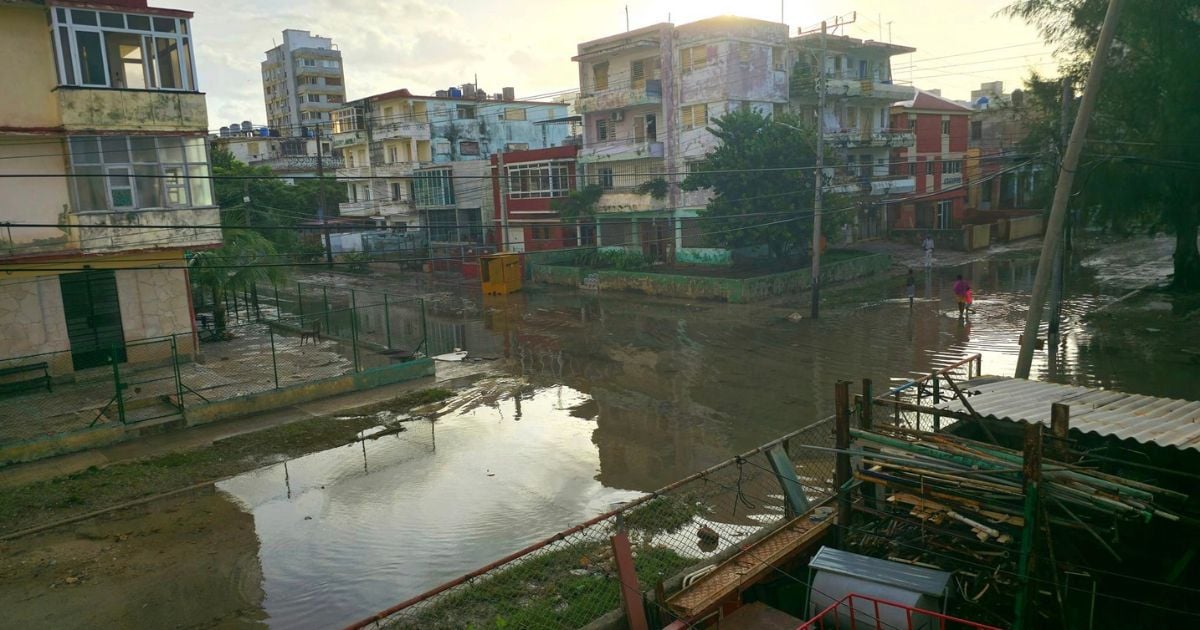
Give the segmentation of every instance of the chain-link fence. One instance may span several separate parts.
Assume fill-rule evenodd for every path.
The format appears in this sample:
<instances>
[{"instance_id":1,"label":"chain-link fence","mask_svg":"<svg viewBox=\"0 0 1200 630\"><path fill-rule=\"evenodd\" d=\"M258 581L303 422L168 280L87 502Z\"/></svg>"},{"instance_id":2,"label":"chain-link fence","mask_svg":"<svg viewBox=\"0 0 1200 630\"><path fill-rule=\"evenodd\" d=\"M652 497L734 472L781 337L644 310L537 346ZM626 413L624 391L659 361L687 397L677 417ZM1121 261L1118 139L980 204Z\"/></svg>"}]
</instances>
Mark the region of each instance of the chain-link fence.
<instances>
[{"instance_id":1,"label":"chain-link fence","mask_svg":"<svg viewBox=\"0 0 1200 630\"><path fill-rule=\"evenodd\" d=\"M621 589L610 540L617 531L626 531L631 543L640 592L653 591L660 583L667 592L678 589L683 580L702 574L755 539L769 534L808 506L832 496L834 468L832 422L827 419L710 468L586 522L360 622L359 627L414 628L573 628L585 626L619 609ZM647 611L665 624L669 620L663 603L647 599ZM801 505L792 504L802 491Z\"/></svg>"},{"instance_id":2,"label":"chain-link fence","mask_svg":"<svg viewBox=\"0 0 1200 630\"><path fill-rule=\"evenodd\" d=\"M196 406L295 386L408 361L425 353L424 303L418 298L406 299L375 292L357 292L311 285L296 285L289 291L280 287L258 287L225 295L218 306L196 293L197 331L131 341L107 348L78 349L0 359L0 447L99 427L181 421ZM225 326L217 327L217 314L223 307Z\"/></svg>"}]
</instances>

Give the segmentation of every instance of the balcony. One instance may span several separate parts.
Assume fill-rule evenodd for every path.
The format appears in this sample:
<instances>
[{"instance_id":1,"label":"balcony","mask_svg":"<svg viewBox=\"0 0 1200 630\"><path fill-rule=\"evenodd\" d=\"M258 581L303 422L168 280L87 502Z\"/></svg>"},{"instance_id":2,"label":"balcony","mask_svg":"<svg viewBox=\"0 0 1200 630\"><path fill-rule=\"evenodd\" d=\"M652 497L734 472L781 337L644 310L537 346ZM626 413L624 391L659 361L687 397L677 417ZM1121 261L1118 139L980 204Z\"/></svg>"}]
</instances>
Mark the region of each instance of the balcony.
<instances>
[{"instance_id":1,"label":"balcony","mask_svg":"<svg viewBox=\"0 0 1200 630\"><path fill-rule=\"evenodd\" d=\"M370 176L370 166L359 166L357 167L349 167L336 169L335 176L338 179L363 179Z\"/></svg>"},{"instance_id":2,"label":"balcony","mask_svg":"<svg viewBox=\"0 0 1200 630\"><path fill-rule=\"evenodd\" d=\"M846 129L825 133L825 140L833 146L848 148L898 147L910 146L915 143L915 134L909 129Z\"/></svg>"},{"instance_id":3,"label":"balcony","mask_svg":"<svg viewBox=\"0 0 1200 630\"><path fill-rule=\"evenodd\" d=\"M60 86L56 89L63 129L67 131L122 131L135 130L155 132L207 131L208 125L206 102L204 93L160 90L143 90Z\"/></svg>"},{"instance_id":4,"label":"balcony","mask_svg":"<svg viewBox=\"0 0 1200 630\"><path fill-rule=\"evenodd\" d=\"M110 212L87 212L68 215L76 227L71 230L71 245L75 245L79 252L86 254L111 253L132 250L159 249L192 249L212 245L218 245L222 242L220 210L214 206L189 208L121 210ZM194 225L196 228L179 228L180 225Z\"/></svg>"},{"instance_id":5,"label":"balcony","mask_svg":"<svg viewBox=\"0 0 1200 630\"><path fill-rule=\"evenodd\" d=\"M915 177L911 176L887 176L881 177L871 178L868 183L870 188L870 195L884 195L912 193L915 189Z\"/></svg>"},{"instance_id":6,"label":"balcony","mask_svg":"<svg viewBox=\"0 0 1200 630\"><path fill-rule=\"evenodd\" d=\"M861 79L848 76L844 78L832 76L826 79L826 94L831 97L844 98L857 98L885 100L891 102L908 100L914 96L914 90L911 86L897 85L890 82L868 78Z\"/></svg>"},{"instance_id":7,"label":"balcony","mask_svg":"<svg viewBox=\"0 0 1200 630\"><path fill-rule=\"evenodd\" d=\"M278 173L299 172L316 172L318 169L316 156L286 156L262 160L251 161L251 166L265 166ZM321 161L321 168L327 171L339 170L343 168L343 159L335 156L324 156Z\"/></svg>"},{"instance_id":8,"label":"balcony","mask_svg":"<svg viewBox=\"0 0 1200 630\"><path fill-rule=\"evenodd\" d=\"M661 80L646 80L644 86L635 88L603 90L595 94L583 96L576 102L576 110L581 114L593 113L602 111L617 110L640 105L660 105L662 98L662 87Z\"/></svg>"},{"instance_id":9,"label":"balcony","mask_svg":"<svg viewBox=\"0 0 1200 630\"><path fill-rule=\"evenodd\" d=\"M296 93L300 95L307 94L345 94L345 86L339 85L301 84L296 87Z\"/></svg>"},{"instance_id":10,"label":"balcony","mask_svg":"<svg viewBox=\"0 0 1200 630\"><path fill-rule=\"evenodd\" d=\"M413 171L420 164L413 162L398 162L394 163L384 164L376 166L374 175L378 177L408 177L412 175Z\"/></svg>"},{"instance_id":11,"label":"balcony","mask_svg":"<svg viewBox=\"0 0 1200 630\"><path fill-rule=\"evenodd\" d=\"M332 137L333 148L343 148L356 145L366 144L366 135L364 130L357 130L356 131L340 132L334 133Z\"/></svg>"},{"instance_id":12,"label":"balcony","mask_svg":"<svg viewBox=\"0 0 1200 630\"><path fill-rule=\"evenodd\" d=\"M941 186L943 190L961 185L963 181L963 177L961 173L955 173L951 174L943 173L941 179Z\"/></svg>"},{"instance_id":13,"label":"balcony","mask_svg":"<svg viewBox=\"0 0 1200 630\"><path fill-rule=\"evenodd\" d=\"M650 158L662 158L664 154L664 146L662 142L651 141L611 143L607 141L602 141L594 145L582 148L578 155L578 162L583 163L595 163Z\"/></svg>"},{"instance_id":14,"label":"balcony","mask_svg":"<svg viewBox=\"0 0 1200 630\"><path fill-rule=\"evenodd\" d=\"M636 193L629 189L619 188L605 191L597 202L595 208L598 213L642 212L665 209L669 203L666 199L658 200L647 194Z\"/></svg>"},{"instance_id":15,"label":"balcony","mask_svg":"<svg viewBox=\"0 0 1200 630\"><path fill-rule=\"evenodd\" d=\"M394 123L378 124L372 131L373 140L385 140L401 138L427 141L431 139L430 127L428 123L408 122L392 122Z\"/></svg>"},{"instance_id":16,"label":"balcony","mask_svg":"<svg viewBox=\"0 0 1200 630\"><path fill-rule=\"evenodd\" d=\"M374 200L343 203L339 204L339 212L341 216L362 217L409 215L416 213L408 201L389 200Z\"/></svg>"}]
</instances>

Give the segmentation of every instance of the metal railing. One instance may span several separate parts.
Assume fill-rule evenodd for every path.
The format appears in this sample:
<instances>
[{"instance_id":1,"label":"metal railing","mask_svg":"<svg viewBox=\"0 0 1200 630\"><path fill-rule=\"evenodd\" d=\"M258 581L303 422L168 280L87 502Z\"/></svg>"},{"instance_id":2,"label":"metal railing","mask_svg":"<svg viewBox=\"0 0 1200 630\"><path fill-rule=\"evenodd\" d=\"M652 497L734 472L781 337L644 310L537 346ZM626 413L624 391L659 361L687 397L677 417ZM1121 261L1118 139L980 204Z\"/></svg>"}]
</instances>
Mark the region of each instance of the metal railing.
<instances>
[{"instance_id":1,"label":"metal railing","mask_svg":"<svg viewBox=\"0 0 1200 630\"><path fill-rule=\"evenodd\" d=\"M954 416L934 412L929 408L948 401L960 399L963 395L962 389L967 382L982 375L982 354L971 354L921 377L904 383L873 399L872 404L881 420L886 420L896 425L919 430L937 432L958 421ZM862 409L862 397L858 396L859 404Z\"/></svg>"}]
</instances>

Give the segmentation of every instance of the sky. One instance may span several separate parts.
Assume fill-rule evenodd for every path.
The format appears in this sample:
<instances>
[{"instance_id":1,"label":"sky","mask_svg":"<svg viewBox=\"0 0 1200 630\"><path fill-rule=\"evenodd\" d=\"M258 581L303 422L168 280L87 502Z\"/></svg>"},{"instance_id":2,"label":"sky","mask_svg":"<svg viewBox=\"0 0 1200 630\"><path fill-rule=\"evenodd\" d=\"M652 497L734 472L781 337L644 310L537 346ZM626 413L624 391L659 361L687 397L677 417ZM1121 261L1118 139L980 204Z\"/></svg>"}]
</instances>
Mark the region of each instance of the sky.
<instances>
[{"instance_id":1,"label":"sky","mask_svg":"<svg viewBox=\"0 0 1200 630\"><path fill-rule=\"evenodd\" d=\"M475 80L491 94L513 85L518 98L531 98L578 87L578 66L570 60L578 43L625 31L627 5L630 27L638 28L670 19L675 25L727 13L779 22L781 0L586 0L150 0L150 5L192 10L200 90L207 92L210 124L214 127L249 119L258 124L266 123L259 66L267 51L278 43L285 28L307 30L332 39L343 55L348 100L403 87L422 95ZM1033 27L997 14L1011 0L782 0L784 17L793 32L857 11L857 20L840 33L916 47L915 54L893 57L894 78L927 89L941 89L944 96L965 100L983 82L1002 80L1009 91L1033 70L1053 74L1058 66Z\"/></svg>"}]
</instances>

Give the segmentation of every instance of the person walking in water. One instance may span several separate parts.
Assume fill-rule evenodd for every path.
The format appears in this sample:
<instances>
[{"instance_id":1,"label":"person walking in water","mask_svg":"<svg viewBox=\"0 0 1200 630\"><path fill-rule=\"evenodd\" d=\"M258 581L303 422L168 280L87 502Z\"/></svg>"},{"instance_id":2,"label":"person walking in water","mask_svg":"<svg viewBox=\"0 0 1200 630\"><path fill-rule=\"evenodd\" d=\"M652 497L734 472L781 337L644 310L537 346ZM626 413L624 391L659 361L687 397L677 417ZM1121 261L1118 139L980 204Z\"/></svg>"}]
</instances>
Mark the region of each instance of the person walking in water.
<instances>
[{"instance_id":1,"label":"person walking in water","mask_svg":"<svg viewBox=\"0 0 1200 630\"><path fill-rule=\"evenodd\" d=\"M968 296L971 291L971 287L961 274L956 276L956 280L953 287L958 309L959 318L963 318L968 305Z\"/></svg>"},{"instance_id":2,"label":"person walking in water","mask_svg":"<svg viewBox=\"0 0 1200 630\"><path fill-rule=\"evenodd\" d=\"M922 243L922 247L924 250L924 265L927 269L932 267L933 260L934 242L930 234L926 233Z\"/></svg>"},{"instance_id":3,"label":"person walking in water","mask_svg":"<svg viewBox=\"0 0 1200 630\"><path fill-rule=\"evenodd\" d=\"M915 295L915 278L913 270L910 268L907 275L906 282L906 294L908 298L910 309L913 307Z\"/></svg>"}]
</instances>

